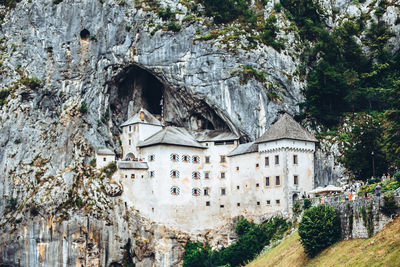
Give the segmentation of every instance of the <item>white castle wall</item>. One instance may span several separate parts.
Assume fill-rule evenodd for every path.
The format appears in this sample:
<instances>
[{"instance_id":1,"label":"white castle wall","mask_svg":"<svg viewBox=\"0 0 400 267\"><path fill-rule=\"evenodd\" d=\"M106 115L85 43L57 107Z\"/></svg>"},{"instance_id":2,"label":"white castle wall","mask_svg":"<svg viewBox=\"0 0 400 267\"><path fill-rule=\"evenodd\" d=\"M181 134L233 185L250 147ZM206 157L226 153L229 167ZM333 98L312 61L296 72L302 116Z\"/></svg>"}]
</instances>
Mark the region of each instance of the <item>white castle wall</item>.
<instances>
[{"instance_id":1,"label":"white castle wall","mask_svg":"<svg viewBox=\"0 0 400 267\"><path fill-rule=\"evenodd\" d=\"M114 161L115 161L115 155L106 155L96 154L96 167L100 169L106 166L110 163Z\"/></svg>"}]
</instances>

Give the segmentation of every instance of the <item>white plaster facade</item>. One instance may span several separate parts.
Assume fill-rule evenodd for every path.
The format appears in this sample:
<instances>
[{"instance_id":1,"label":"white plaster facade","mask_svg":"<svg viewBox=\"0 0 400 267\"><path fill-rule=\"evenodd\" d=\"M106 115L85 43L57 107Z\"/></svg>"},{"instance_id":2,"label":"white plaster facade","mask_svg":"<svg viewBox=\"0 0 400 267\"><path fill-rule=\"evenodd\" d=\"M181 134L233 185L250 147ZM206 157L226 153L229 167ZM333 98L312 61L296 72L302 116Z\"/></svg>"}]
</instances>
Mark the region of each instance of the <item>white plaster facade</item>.
<instances>
[{"instance_id":1,"label":"white plaster facade","mask_svg":"<svg viewBox=\"0 0 400 267\"><path fill-rule=\"evenodd\" d=\"M122 197L128 206L138 210L146 217L154 221L192 233L221 226L237 216L253 218L280 213L290 213L294 199L313 189L314 179L314 162L315 140L308 136L301 140L301 136L281 134L280 139L276 139L273 126L254 143L239 145L238 137L230 133L215 133L211 131L203 133L190 133L184 129L152 124L141 123L124 124L121 137L124 157L133 152L138 163L129 167L122 161L118 162L119 169L114 178L120 180L124 188ZM299 124L287 132L305 131ZM285 117L287 123L296 123L293 119ZM281 127L278 120L276 127ZM131 145L126 142L131 139Z\"/></svg>"},{"instance_id":2,"label":"white plaster facade","mask_svg":"<svg viewBox=\"0 0 400 267\"><path fill-rule=\"evenodd\" d=\"M100 169L115 161L115 153L108 149L101 149L97 151L96 156L96 167Z\"/></svg>"}]
</instances>

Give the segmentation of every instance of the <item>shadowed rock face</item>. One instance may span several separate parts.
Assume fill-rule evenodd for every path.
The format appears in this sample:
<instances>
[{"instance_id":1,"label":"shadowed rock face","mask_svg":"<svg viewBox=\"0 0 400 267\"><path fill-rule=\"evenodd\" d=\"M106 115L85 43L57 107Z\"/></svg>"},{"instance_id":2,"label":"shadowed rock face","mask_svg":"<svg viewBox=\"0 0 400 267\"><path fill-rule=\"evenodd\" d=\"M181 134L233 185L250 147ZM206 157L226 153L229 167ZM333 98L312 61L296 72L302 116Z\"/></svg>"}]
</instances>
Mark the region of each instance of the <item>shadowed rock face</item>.
<instances>
[{"instance_id":1,"label":"shadowed rock face","mask_svg":"<svg viewBox=\"0 0 400 267\"><path fill-rule=\"evenodd\" d=\"M195 41L198 31L205 33L209 31L203 22L185 22L179 32L156 31L154 35L149 33L151 23L163 23L154 13L135 8L129 0L124 6L111 1L85 0L77 1L65 0L58 4L51 0L33 1L25 0L8 13L0 29L2 43L0 89L15 87L6 104L0 107L0 263L18 266L78 266L82 263L86 266L109 266L114 263L122 263L129 237L132 241L130 254L137 266L175 266L182 258L182 245L187 238L184 234L168 230L141 219L134 211L124 211L118 197L109 196L107 188L110 181L88 165L96 148L106 147L121 151L117 139L120 123L143 107L161 115L161 98L165 124L196 128L229 130L251 141L262 134L276 118L279 112L285 111L293 115L298 111L297 103L303 100L301 90L306 84L296 70L301 65L300 54L296 49L297 34L293 32L280 32L287 39L286 49L279 53L270 47L260 46L249 51L239 48L234 51L223 49L214 41ZM242 69L242 65L249 65L264 72L270 85L282 96L282 101L268 100L266 85L251 79L242 85L236 72ZM330 25L334 25L348 10L349 1L323 1L327 10L337 9L336 21L328 18ZM217 234L206 233L206 238L215 245L227 243L232 228L228 227ZM316 172L323 177L332 170L320 154ZM39 87L23 85L21 79L37 77L42 83ZM330 180L334 181L339 173L332 172ZM393 20L393 12L382 19ZM288 22L281 20L280 27L289 26ZM179 4L162 0L175 8ZM271 12L272 3L265 12Z\"/></svg>"}]
</instances>

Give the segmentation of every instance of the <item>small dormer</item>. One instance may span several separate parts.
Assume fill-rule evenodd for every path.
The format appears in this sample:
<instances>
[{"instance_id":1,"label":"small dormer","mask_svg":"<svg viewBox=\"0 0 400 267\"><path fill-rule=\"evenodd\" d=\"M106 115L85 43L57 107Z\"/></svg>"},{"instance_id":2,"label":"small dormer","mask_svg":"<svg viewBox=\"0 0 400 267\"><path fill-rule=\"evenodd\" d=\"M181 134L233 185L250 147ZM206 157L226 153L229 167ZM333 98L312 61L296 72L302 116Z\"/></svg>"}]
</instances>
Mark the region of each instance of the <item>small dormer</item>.
<instances>
[{"instance_id":1,"label":"small dormer","mask_svg":"<svg viewBox=\"0 0 400 267\"><path fill-rule=\"evenodd\" d=\"M121 125L122 129L121 141L123 149L123 158L125 158L129 153L133 153L134 155L138 155L137 146L138 142L142 141L153 135L163 129L162 123L153 115L143 108L141 108L140 111Z\"/></svg>"}]
</instances>

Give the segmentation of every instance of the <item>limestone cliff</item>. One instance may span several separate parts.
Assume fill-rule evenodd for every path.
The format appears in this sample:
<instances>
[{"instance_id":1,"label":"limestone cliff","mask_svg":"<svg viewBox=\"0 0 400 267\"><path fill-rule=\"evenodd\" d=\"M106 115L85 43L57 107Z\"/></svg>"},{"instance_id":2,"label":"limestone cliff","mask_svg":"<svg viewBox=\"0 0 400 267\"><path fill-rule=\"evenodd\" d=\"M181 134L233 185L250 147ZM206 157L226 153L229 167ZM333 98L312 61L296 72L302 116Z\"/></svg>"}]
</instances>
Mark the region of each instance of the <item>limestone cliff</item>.
<instances>
[{"instance_id":1,"label":"limestone cliff","mask_svg":"<svg viewBox=\"0 0 400 267\"><path fill-rule=\"evenodd\" d=\"M10 10L1 7L2 21L0 31L0 90L4 91L0 106L0 213L1 217L0 252L0 264L22 266L118 266L125 260L133 259L137 266L171 266L179 264L188 235L148 222L133 210L126 210L118 197L122 186L111 182L107 174L97 171L89 164L97 148L108 147L120 152L118 137L120 123L143 106L154 113L163 114L167 124L198 128L228 129L243 136L243 140L254 140L284 111L294 115L298 112L297 104L303 100L302 90L306 84L305 78L299 71L303 44L293 24L282 12L277 14L280 38L285 38L285 48L279 52L264 44L253 45L233 28L225 27L217 38L208 38L218 27L212 24L212 19L199 16L190 17L190 5L185 1L161 1L160 6L170 6L179 25L169 23L160 18L153 1L47 0L34 1L23 0ZM325 20L332 28L346 17L355 15L373 6L373 0L357 5L350 0L320 1L329 16ZM317 153L316 173L320 184L335 181L344 170L331 160L325 161L325 154L332 152L329 145ZM219 235L210 234L191 238L210 239L216 246L230 241L231 226L227 226ZM383 19L392 25L398 39L400 27L393 25L399 13L398 3L388 7ZM274 11L274 4L272 0L263 8L265 18ZM255 79L261 72L264 79Z\"/></svg>"}]
</instances>

